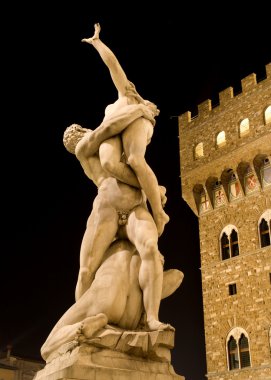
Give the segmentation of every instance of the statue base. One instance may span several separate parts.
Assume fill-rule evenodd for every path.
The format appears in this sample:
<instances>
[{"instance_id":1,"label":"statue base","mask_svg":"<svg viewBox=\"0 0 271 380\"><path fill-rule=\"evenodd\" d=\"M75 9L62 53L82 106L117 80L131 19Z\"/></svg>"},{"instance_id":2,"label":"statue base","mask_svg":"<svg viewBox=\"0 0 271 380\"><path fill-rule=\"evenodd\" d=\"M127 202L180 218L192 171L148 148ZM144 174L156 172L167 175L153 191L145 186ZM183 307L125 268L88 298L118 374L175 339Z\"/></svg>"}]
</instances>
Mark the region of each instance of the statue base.
<instances>
[{"instance_id":1,"label":"statue base","mask_svg":"<svg viewBox=\"0 0 271 380\"><path fill-rule=\"evenodd\" d=\"M72 379L77 380L186 380L183 376L176 374L170 362L170 350L173 346L174 332L170 331L140 332L128 332L124 333L120 336L112 331L105 330L93 339L74 340L62 346L48 358L46 366L35 375L34 380L68 380Z\"/></svg>"}]
</instances>

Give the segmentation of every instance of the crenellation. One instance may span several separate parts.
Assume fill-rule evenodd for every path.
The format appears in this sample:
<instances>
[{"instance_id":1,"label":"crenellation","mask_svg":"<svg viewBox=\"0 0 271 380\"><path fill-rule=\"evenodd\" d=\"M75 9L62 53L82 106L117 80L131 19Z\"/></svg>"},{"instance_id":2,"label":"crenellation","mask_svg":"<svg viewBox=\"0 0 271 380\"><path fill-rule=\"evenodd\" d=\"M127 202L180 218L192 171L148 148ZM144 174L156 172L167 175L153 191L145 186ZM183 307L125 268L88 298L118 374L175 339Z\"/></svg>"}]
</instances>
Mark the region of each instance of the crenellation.
<instances>
[{"instance_id":1,"label":"crenellation","mask_svg":"<svg viewBox=\"0 0 271 380\"><path fill-rule=\"evenodd\" d=\"M255 73L253 73L249 75L242 79L241 80L242 93L244 94L245 93L252 90L257 84L257 78Z\"/></svg>"},{"instance_id":2,"label":"crenellation","mask_svg":"<svg viewBox=\"0 0 271 380\"><path fill-rule=\"evenodd\" d=\"M234 94L233 87L229 87L224 90L220 92L219 93L219 98L220 106L227 106L230 101L234 98Z\"/></svg>"},{"instance_id":3,"label":"crenellation","mask_svg":"<svg viewBox=\"0 0 271 380\"><path fill-rule=\"evenodd\" d=\"M206 100L198 105L198 115L200 118L204 118L209 117L210 110L211 112L212 110L212 101L209 99Z\"/></svg>"},{"instance_id":4,"label":"crenellation","mask_svg":"<svg viewBox=\"0 0 271 380\"><path fill-rule=\"evenodd\" d=\"M178 117L179 126L183 128L187 127L188 125L191 121L191 113L192 112L188 111L184 113L179 116Z\"/></svg>"}]
</instances>

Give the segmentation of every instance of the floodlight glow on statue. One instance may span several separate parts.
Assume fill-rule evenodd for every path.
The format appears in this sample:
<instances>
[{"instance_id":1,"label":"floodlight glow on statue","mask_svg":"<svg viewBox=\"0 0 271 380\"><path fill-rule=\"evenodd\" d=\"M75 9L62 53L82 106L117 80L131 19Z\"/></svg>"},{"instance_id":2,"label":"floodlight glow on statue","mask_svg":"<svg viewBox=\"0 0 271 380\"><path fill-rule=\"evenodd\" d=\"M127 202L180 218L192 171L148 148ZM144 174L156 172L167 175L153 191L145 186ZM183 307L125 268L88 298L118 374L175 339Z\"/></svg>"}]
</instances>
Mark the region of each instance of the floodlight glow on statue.
<instances>
[{"instance_id":1,"label":"floodlight glow on statue","mask_svg":"<svg viewBox=\"0 0 271 380\"><path fill-rule=\"evenodd\" d=\"M62 344L80 332L89 337L99 329L109 323L125 329L137 329L144 307L146 331L163 330L175 330L169 324L160 322L158 316L161 299L174 292L181 283L183 276L182 272L175 270L163 272L163 257L158 250L158 238L162 233L169 218L163 209L166 201L165 188L158 185L157 178L146 162L144 157L147 145L150 141L155 123L155 117L160 113L154 104L141 98L127 78L118 61L110 49L99 40L100 25L95 23L95 32L92 38L81 40L94 46L108 67L114 83L119 93L118 101L107 107L102 124L94 130L83 128L77 124L70 125L64 133L63 142L68 151L75 154L88 178L97 186L98 190L82 241L80 253L80 267L76 291L76 302L63 316L53 329L42 348L42 354L45 358ZM147 208L147 198L151 206L152 214Z\"/></svg>"}]
</instances>

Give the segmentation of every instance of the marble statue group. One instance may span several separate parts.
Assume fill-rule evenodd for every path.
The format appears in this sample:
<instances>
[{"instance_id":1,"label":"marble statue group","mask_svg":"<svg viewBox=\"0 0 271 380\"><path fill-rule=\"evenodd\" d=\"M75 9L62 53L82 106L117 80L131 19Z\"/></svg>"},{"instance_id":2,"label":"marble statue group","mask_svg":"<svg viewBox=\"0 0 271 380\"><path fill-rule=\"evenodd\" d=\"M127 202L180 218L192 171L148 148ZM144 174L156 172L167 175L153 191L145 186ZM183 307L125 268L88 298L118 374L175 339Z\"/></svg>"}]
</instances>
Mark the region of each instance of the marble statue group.
<instances>
[{"instance_id":1,"label":"marble statue group","mask_svg":"<svg viewBox=\"0 0 271 380\"><path fill-rule=\"evenodd\" d=\"M166 188L158 184L157 178L145 158L146 149L151 140L159 112L156 105L140 96L134 84L130 82L114 53L100 39L101 26L95 23L93 36L81 41L94 47L108 69L118 94L117 100L106 107L104 117L100 125L93 130L84 128L77 124L73 124L64 131L63 142L66 149L78 159L86 176L97 186L97 192L82 240L80 251L80 267L75 292L75 302L64 314L56 324L41 348L41 355L47 363L64 347L73 342L73 347L83 342L103 347L102 339L113 335L133 332L133 338L137 334L145 333L174 332L174 327L159 320L160 300L171 295L180 285L183 278L182 272L176 269L164 270L164 258L158 248L158 240L170 218L165 212L166 196ZM109 348L112 349L112 338Z\"/></svg>"}]
</instances>

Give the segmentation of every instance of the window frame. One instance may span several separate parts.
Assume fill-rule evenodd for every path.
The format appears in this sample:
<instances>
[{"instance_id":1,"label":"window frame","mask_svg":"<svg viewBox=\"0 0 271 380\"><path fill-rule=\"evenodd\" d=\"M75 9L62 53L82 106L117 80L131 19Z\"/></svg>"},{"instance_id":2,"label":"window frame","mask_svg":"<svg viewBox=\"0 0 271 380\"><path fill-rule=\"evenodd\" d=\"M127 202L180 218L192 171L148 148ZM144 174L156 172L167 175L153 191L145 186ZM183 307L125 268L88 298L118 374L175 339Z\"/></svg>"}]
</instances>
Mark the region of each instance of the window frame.
<instances>
[{"instance_id":1,"label":"window frame","mask_svg":"<svg viewBox=\"0 0 271 380\"><path fill-rule=\"evenodd\" d=\"M231 224L229 224L223 228L221 232L219 237L220 257L221 261L227 260L238 256L240 255L240 249L239 240L239 236L237 227ZM222 246L222 239L225 233L226 237L227 236L229 244L229 257L223 259L223 248L224 246L227 247L225 246L227 245ZM233 246L234 246L237 245L238 247L238 254L233 255ZM233 241L232 236L233 230L236 234L237 238L238 239Z\"/></svg>"},{"instance_id":2,"label":"window frame","mask_svg":"<svg viewBox=\"0 0 271 380\"><path fill-rule=\"evenodd\" d=\"M258 229L259 247L262 248L269 247L271 244L271 209L267 209L268 210L264 210L266 211L262 213L258 221ZM260 227L263 220L265 220L268 226L269 232L269 244L262 246L262 236L261 229Z\"/></svg>"},{"instance_id":3,"label":"window frame","mask_svg":"<svg viewBox=\"0 0 271 380\"><path fill-rule=\"evenodd\" d=\"M240 370L253 367L252 366L252 362L250 346L250 341L248 333L241 327L236 327L232 329L231 329L228 334L226 338L226 349L227 365L228 371L239 370ZM248 345L249 363L251 364L248 366L241 366L241 360L240 351L241 353L240 346L240 341L242 337L242 335L247 339ZM237 348L238 360L239 367L237 368L231 368L230 362L231 364L230 358L229 343L231 339L235 340Z\"/></svg>"}]
</instances>

